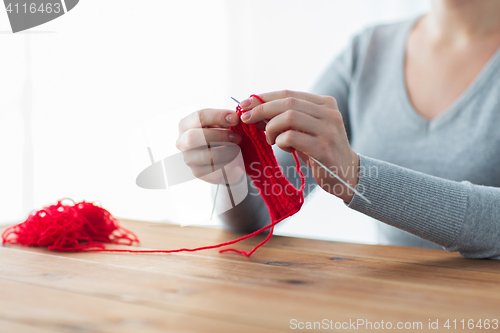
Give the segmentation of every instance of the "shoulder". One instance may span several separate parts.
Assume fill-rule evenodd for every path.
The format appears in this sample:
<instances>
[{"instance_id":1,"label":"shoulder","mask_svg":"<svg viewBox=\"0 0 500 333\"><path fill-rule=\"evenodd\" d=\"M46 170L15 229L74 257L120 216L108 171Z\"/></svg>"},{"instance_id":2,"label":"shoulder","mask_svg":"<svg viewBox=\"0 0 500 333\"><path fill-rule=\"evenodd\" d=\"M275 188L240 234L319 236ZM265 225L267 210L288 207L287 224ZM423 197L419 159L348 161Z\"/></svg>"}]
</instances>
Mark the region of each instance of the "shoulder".
<instances>
[{"instance_id":1,"label":"shoulder","mask_svg":"<svg viewBox=\"0 0 500 333\"><path fill-rule=\"evenodd\" d=\"M350 42L340 53L336 55L331 63L317 82L313 89L316 93L326 95L335 93L339 94L336 88L340 86L349 87L354 81L358 80L361 72L366 68L366 73L370 74L374 70L387 63L391 64L404 46L404 41L407 32L416 20L416 18L388 24L380 24L367 27L356 34L352 37Z\"/></svg>"},{"instance_id":2,"label":"shoulder","mask_svg":"<svg viewBox=\"0 0 500 333\"><path fill-rule=\"evenodd\" d=\"M372 65L381 61L386 61L393 58L394 55L400 54L401 49L405 47L407 34L418 18L417 17L406 20L387 24L380 24L369 26L355 34L348 49L348 53L351 59L351 69L353 74L361 64L368 63Z\"/></svg>"},{"instance_id":3,"label":"shoulder","mask_svg":"<svg viewBox=\"0 0 500 333\"><path fill-rule=\"evenodd\" d=\"M373 25L366 27L354 36L353 40L359 43L378 42L384 43L389 43L396 38L406 34L408 31L415 23L419 17L413 17L413 18L400 21L392 23L380 24Z\"/></svg>"},{"instance_id":4,"label":"shoulder","mask_svg":"<svg viewBox=\"0 0 500 333\"><path fill-rule=\"evenodd\" d=\"M413 18L387 24L379 24L366 27L353 37L352 42L353 53L358 53L358 55L362 55L367 52L371 52L390 51L397 47L406 40L406 35L419 17L415 17Z\"/></svg>"}]
</instances>

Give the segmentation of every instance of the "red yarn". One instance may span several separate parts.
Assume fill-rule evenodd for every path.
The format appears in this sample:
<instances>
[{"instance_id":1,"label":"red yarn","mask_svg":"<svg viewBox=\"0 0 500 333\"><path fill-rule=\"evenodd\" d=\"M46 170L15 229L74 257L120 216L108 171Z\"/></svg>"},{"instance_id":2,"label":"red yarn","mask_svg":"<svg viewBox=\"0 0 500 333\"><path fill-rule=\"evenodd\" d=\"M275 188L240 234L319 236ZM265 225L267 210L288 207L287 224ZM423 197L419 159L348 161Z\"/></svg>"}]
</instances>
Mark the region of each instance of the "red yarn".
<instances>
[{"instance_id":1,"label":"red yarn","mask_svg":"<svg viewBox=\"0 0 500 333\"><path fill-rule=\"evenodd\" d=\"M246 171L253 181L267 205L269 209L270 217L273 222L281 220L294 214L300 209L303 202L302 188L298 190L288 181L277 161L272 148L266 141L266 137L263 131L258 129L256 124L252 124L248 125L240 121L239 125L229 128L243 137L240 147L242 151ZM297 158L295 151L292 152L297 164L297 169L302 181L302 186L304 186L303 176L300 170L300 164ZM238 104L237 111L240 116L245 112ZM265 103L258 95L250 95L263 103Z\"/></svg>"},{"instance_id":2,"label":"red yarn","mask_svg":"<svg viewBox=\"0 0 500 333\"><path fill-rule=\"evenodd\" d=\"M2 235L3 243L18 244L29 246L47 246L49 250L68 251L83 251L89 248L96 247L103 249L106 243L129 245L139 241L136 235L119 225L118 221L106 210L93 204L84 201L73 205L65 205L60 201L55 205L49 206L29 216L26 221L5 230Z\"/></svg>"},{"instance_id":3,"label":"red yarn","mask_svg":"<svg viewBox=\"0 0 500 333\"><path fill-rule=\"evenodd\" d=\"M26 221L6 229L2 235L3 243L18 244L30 246L48 246L48 250L95 252L93 251L114 252L149 253L159 253L190 252L221 247L233 244L252 237L266 230L271 228L269 235L249 252L230 248L218 250L219 252L234 251L243 254L248 257L271 238L276 224L299 211L304 201L303 192L305 184L305 180L300 168L300 163L294 150L292 154L296 162L296 169L301 179L301 189L296 189L286 178L278 164L272 148L267 142L263 131L257 129L257 124L246 124L241 122L236 126L230 129L242 135L243 139L240 144L247 173L251 178L264 200L269 210L271 220L270 224L252 233L231 241L213 245L195 248L183 248L171 250L148 250L106 249L104 243L109 243L131 245L139 240L135 234L120 226L117 220L106 210L85 201L72 205L63 205L60 200L57 204L45 208L29 216ZM237 111L240 117L245 111L238 104ZM258 95L250 95L261 102L266 103Z\"/></svg>"},{"instance_id":4,"label":"red yarn","mask_svg":"<svg viewBox=\"0 0 500 333\"><path fill-rule=\"evenodd\" d=\"M266 243L271 237L274 230L274 225L299 211L304 201L303 192L305 182L295 150L293 150L293 156L296 162L296 169L301 178L301 188L297 190L287 179L277 161L272 148L267 142L265 134L257 128L258 124L246 124L241 121L238 125L230 128L235 132L243 136L240 146L243 156L246 172L251 178L254 184L258 189L268 208L271 220L271 224L261 229L260 232L270 227L271 230L267 238L248 253L242 250L228 249L219 250L220 252L233 251L249 256L259 247ZM240 117L245 111L238 104L237 111ZM250 95L262 103L266 103L258 95Z\"/></svg>"}]
</instances>

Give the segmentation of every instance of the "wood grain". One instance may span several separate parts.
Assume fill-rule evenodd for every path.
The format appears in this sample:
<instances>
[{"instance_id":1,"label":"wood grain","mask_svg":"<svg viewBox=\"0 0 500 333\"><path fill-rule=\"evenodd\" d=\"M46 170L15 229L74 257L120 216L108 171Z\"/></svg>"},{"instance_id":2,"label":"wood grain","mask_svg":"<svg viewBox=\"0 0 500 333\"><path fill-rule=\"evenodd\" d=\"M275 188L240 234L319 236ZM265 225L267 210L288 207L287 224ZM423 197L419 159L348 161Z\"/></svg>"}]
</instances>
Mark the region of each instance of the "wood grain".
<instances>
[{"instance_id":1,"label":"wood grain","mask_svg":"<svg viewBox=\"0 0 500 333\"><path fill-rule=\"evenodd\" d=\"M165 254L71 253L52 252L42 248L30 248L10 245L0 248L0 321L20 332L53 331L126 332L130 331L153 332L177 331L210 332L273 332L290 330L290 319L307 322L328 319L339 322L360 319L374 321L409 322L422 321L425 328L429 320L443 322L449 319L499 319L500 299L500 262L490 260L467 260L454 253L436 250L389 246L365 245L274 236L271 241L249 258L233 253L220 254L215 250L187 253ZM235 238L239 235L221 230L129 221L121 221L125 227L137 233L142 242L140 248L163 249L209 245ZM239 248L249 249L262 240L263 236L234 245Z\"/></svg>"}]
</instances>

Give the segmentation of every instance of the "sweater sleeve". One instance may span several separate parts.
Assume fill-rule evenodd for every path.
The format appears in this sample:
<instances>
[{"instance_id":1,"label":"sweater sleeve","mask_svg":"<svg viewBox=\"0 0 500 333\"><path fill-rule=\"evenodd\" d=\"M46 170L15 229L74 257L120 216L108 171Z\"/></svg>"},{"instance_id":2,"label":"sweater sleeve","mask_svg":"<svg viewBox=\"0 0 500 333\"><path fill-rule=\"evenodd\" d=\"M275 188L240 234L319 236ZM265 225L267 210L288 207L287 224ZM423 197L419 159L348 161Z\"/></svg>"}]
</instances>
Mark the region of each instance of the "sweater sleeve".
<instances>
[{"instance_id":1,"label":"sweater sleeve","mask_svg":"<svg viewBox=\"0 0 500 333\"><path fill-rule=\"evenodd\" d=\"M341 112L349 141L351 141L351 130L349 112L349 90L352 79L355 75L356 61L358 54L360 35L356 35L351 41L347 48L346 48L334 59L315 84L311 91L313 93L319 95L326 95L334 97L336 99L339 110Z\"/></svg>"},{"instance_id":2,"label":"sweater sleeve","mask_svg":"<svg viewBox=\"0 0 500 333\"><path fill-rule=\"evenodd\" d=\"M355 194L348 206L353 209L365 214L385 223L442 246L449 251L457 251L466 258L489 258L500 259L500 188L474 185L467 181L457 182L435 177L364 156L360 154L360 164L358 190L370 200L370 204Z\"/></svg>"}]
</instances>

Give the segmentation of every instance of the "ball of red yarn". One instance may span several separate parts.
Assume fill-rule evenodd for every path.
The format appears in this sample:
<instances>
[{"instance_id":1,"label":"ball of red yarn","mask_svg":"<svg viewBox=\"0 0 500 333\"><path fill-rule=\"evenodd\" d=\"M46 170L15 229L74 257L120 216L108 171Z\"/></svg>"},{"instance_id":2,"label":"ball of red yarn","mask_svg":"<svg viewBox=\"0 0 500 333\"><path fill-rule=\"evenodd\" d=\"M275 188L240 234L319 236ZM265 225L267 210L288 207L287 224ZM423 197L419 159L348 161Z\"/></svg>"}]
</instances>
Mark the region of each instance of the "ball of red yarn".
<instances>
[{"instance_id":1,"label":"ball of red yarn","mask_svg":"<svg viewBox=\"0 0 500 333\"><path fill-rule=\"evenodd\" d=\"M31 246L47 246L49 250L68 251L83 251L91 247L105 248L105 243L109 243L129 245L139 241L135 234L120 226L117 220L106 210L89 202L82 201L73 205L64 205L60 200L57 204L46 207L30 215L25 222L19 224L6 229L2 235L3 243Z\"/></svg>"}]
</instances>

